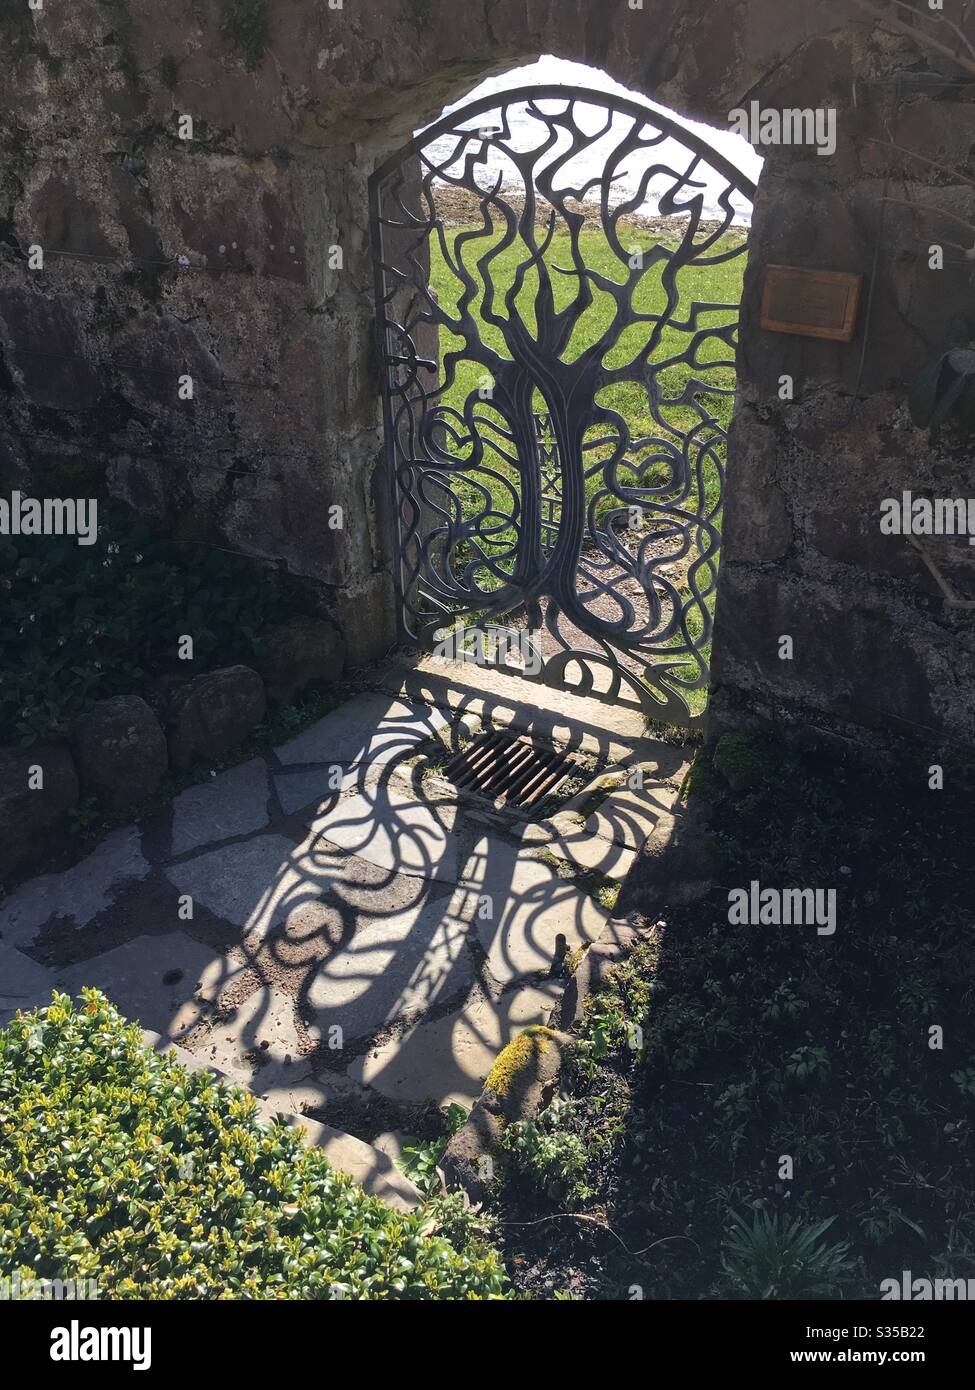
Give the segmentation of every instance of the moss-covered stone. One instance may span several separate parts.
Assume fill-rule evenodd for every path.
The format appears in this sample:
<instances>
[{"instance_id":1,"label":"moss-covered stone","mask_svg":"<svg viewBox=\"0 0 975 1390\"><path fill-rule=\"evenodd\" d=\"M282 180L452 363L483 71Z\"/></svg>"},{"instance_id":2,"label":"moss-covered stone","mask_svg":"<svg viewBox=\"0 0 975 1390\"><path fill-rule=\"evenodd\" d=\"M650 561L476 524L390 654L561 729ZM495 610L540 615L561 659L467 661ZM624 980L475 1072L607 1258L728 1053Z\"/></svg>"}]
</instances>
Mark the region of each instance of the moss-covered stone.
<instances>
[{"instance_id":1,"label":"moss-covered stone","mask_svg":"<svg viewBox=\"0 0 975 1390\"><path fill-rule=\"evenodd\" d=\"M681 800L687 803L694 801L714 801L726 790L716 774L709 751L701 750L695 758L681 792Z\"/></svg>"},{"instance_id":2,"label":"moss-covered stone","mask_svg":"<svg viewBox=\"0 0 975 1390\"><path fill-rule=\"evenodd\" d=\"M555 1037L554 1031L540 1024L528 1028L511 1041L498 1055L485 1083L485 1088L496 1093L501 1098L508 1096L516 1082L551 1045Z\"/></svg>"},{"instance_id":3,"label":"moss-covered stone","mask_svg":"<svg viewBox=\"0 0 975 1390\"><path fill-rule=\"evenodd\" d=\"M776 758L770 749L754 736L741 731L723 734L715 746L712 761L713 767L735 791L745 790L770 784L776 770Z\"/></svg>"},{"instance_id":4,"label":"moss-covered stone","mask_svg":"<svg viewBox=\"0 0 975 1390\"><path fill-rule=\"evenodd\" d=\"M269 13L268 0L223 0L220 28L221 36L235 47L243 58L247 71L254 71L259 67L267 50L269 31Z\"/></svg>"},{"instance_id":5,"label":"moss-covered stone","mask_svg":"<svg viewBox=\"0 0 975 1390\"><path fill-rule=\"evenodd\" d=\"M564 963L565 973L570 976L575 974L579 967L583 959L588 948L588 943L580 946L566 955Z\"/></svg>"}]
</instances>

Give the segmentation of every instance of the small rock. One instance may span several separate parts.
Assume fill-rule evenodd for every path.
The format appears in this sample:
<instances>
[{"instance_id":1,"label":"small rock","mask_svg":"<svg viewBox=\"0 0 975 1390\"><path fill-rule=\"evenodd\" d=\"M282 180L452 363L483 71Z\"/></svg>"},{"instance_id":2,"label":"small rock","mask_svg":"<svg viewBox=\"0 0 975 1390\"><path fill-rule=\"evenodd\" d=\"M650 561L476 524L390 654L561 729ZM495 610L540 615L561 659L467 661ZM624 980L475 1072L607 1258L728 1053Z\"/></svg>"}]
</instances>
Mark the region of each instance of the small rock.
<instances>
[{"instance_id":1,"label":"small rock","mask_svg":"<svg viewBox=\"0 0 975 1390\"><path fill-rule=\"evenodd\" d=\"M197 677L175 694L171 705L169 743L170 757L175 768L186 769L196 760L221 756L246 738L263 720L266 709L266 695L263 681L256 671L242 665L225 668Z\"/></svg>"},{"instance_id":2,"label":"small rock","mask_svg":"<svg viewBox=\"0 0 975 1390\"><path fill-rule=\"evenodd\" d=\"M0 749L0 882L24 864L38 862L53 849L64 828L66 812L79 801L79 783L73 759L68 749L60 746ZM42 786L31 790L29 782L38 778L34 769L40 769Z\"/></svg>"},{"instance_id":3,"label":"small rock","mask_svg":"<svg viewBox=\"0 0 975 1390\"><path fill-rule=\"evenodd\" d=\"M488 1195L491 1181L489 1175L499 1161L501 1120L480 1101L472 1111L468 1120L449 1141L438 1167L445 1190L464 1190L472 1202L483 1202Z\"/></svg>"},{"instance_id":4,"label":"small rock","mask_svg":"<svg viewBox=\"0 0 975 1390\"><path fill-rule=\"evenodd\" d=\"M138 696L123 695L101 701L76 721L73 738L82 793L95 796L107 807L115 809L141 801L154 794L168 768L168 758L166 740L159 720L146 702Z\"/></svg>"}]
</instances>

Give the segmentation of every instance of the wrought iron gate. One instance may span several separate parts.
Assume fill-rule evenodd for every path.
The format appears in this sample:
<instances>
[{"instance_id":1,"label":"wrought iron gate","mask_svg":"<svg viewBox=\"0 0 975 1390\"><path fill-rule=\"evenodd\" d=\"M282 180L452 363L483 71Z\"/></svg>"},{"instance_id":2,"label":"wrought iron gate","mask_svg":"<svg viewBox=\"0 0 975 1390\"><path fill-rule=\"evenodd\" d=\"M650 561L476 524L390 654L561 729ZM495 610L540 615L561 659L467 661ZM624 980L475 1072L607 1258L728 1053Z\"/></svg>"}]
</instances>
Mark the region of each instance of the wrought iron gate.
<instances>
[{"instance_id":1,"label":"wrought iron gate","mask_svg":"<svg viewBox=\"0 0 975 1390\"><path fill-rule=\"evenodd\" d=\"M474 630L480 659L510 664L512 647L522 652L522 671L549 684L643 708L659 721L697 723L706 695L719 546L727 421L733 397L739 292L726 303L707 303L697 295L716 275L739 287L746 247L735 215L750 206L755 186L692 132L637 102L573 87L523 89L482 99L435 123L375 171L370 187L387 454L394 495L403 635L422 647L444 649ZM505 657L484 648L484 628L516 633Z\"/></svg>"}]
</instances>

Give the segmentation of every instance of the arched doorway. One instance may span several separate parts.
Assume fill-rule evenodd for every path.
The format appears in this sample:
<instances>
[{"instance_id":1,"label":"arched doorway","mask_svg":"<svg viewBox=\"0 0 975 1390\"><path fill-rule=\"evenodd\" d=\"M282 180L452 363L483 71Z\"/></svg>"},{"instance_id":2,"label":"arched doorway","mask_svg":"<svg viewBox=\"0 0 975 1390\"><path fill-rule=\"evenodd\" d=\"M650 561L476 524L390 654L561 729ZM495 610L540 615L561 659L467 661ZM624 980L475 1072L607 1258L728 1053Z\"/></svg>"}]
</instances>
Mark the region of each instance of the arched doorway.
<instances>
[{"instance_id":1,"label":"arched doorway","mask_svg":"<svg viewBox=\"0 0 975 1390\"><path fill-rule=\"evenodd\" d=\"M544 683L640 708L662 723L698 724L706 701L724 482L726 434L735 388L735 348L746 239L740 220L755 192L752 182L698 135L635 98L578 87L520 88L480 98L443 117L378 166L370 186L388 473L394 496L401 632L410 643L516 670Z\"/></svg>"}]
</instances>

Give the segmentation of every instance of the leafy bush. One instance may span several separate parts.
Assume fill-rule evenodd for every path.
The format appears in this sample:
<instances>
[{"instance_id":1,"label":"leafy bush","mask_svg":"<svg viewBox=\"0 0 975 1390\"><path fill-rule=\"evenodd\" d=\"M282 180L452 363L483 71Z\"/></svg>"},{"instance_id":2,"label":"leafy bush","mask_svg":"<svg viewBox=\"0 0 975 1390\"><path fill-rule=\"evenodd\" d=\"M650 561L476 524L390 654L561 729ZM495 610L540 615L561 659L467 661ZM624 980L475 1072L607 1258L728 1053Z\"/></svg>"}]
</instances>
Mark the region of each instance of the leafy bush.
<instances>
[{"instance_id":1,"label":"leafy bush","mask_svg":"<svg viewBox=\"0 0 975 1390\"><path fill-rule=\"evenodd\" d=\"M465 1124L468 1118L468 1111L461 1105L454 1103L447 1108L447 1133L425 1144L418 1140L403 1146L399 1167L421 1192L431 1195L441 1192L441 1182L437 1169L451 1137Z\"/></svg>"},{"instance_id":2,"label":"leafy bush","mask_svg":"<svg viewBox=\"0 0 975 1390\"><path fill-rule=\"evenodd\" d=\"M472 1206L466 1194L461 1190L433 1195L424 1207L428 1222L427 1229L434 1230L456 1246L468 1246L472 1243L490 1243L498 1238L498 1222L496 1217L479 1206Z\"/></svg>"},{"instance_id":3,"label":"leafy bush","mask_svg":"<svg viewBox=\"0 0 975 1390\"><path fill-rule=\"evenodd\" d=\"M726 1242L722 1263L735 1293L750 1299L775 1300L832 1297L839 1292L843 1278L850 1268L847 1258L849 1244L819 1244L835 1218L806 1225L799 1219L790 1220L762 1212L750 1225L738 1214L732 1216L732 1230Z\"/></svg>"},{"instance_id":4,"label":"leafy bush","mask_svg":"<svg viewBox=\"0 0 975 1390\"><path fill-rule=\"evenodd\" d=\"M304 588L253 561L201 544L162 536L117 504L99 503L99 539L93 546L79 546L73 537L46 537L40 545L34 537L0 537L0 649L4 657L0 680L0 744L64 738L74 718L100 698L132 690L148 680L170 673L186 678L186 663L177 660L177 640L188 632L194 638L194 674L224 662L253 660L265 636L295 614L313 612L313 597Z\"/></svg>"},{"instance_id":5,"label":"leafy bush","mask_svg":"<svg viewBox=\"0 0 975 1390\"><path fill-rule=\"evenodd\" d=\"M146 1049L138 1027L127 1024L96 991L86 990L78 1006L62 994L47 1008L16 1019L0 1032L0 1272L36 1279L96 1279L102 1298L475 1299L506 1297L506 1280L497 1255L478 1242L459 1252L441 1237L428 1235L428 1213L395 1213L331 1168L321 1152L306 1146L299 1133L280 1122L266 1125L252 1096Z\"/></svg>"},{"instance_id":6,"label":"leafy bush","mask_svg":"<svg viewBox=\"0 0 975 1390\"><path fill-rule=\"evenodd\" d=\"M510 1156L515 1172L530 1180L550 1196L557 1199L569 1198L580 1199L588 1195L588 1189L579 1181L587 1166L587 1151L582 1138L565 1127L575 1110L571 1104L556 1100L535 1119L519 1120L507 1124L501 1134L501 1145Z\"/></svg>"}]
</instances>

